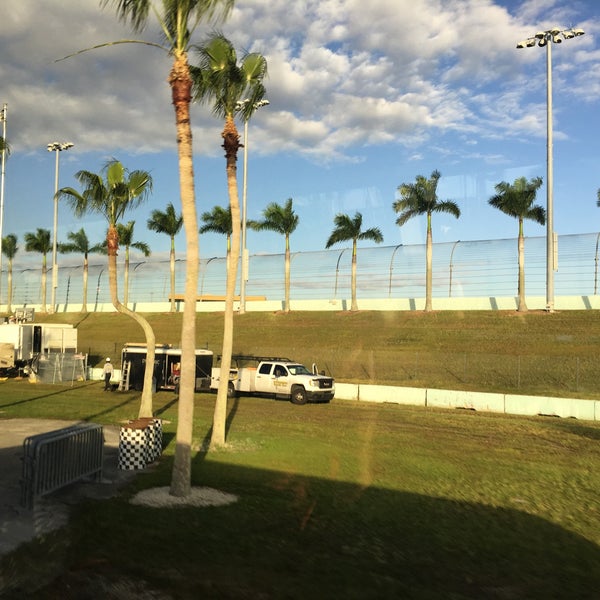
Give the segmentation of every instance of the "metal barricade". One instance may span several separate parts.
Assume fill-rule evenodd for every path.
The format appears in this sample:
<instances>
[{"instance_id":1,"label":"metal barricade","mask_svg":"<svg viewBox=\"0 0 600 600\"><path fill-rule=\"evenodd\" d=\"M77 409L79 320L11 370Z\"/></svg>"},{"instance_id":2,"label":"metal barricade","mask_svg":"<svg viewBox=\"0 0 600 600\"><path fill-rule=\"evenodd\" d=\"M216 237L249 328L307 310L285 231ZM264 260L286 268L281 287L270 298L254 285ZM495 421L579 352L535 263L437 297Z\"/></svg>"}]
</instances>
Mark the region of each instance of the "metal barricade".
<instances>
[{"instance_id":1,"label":"metal barricade","mask_svg":"<svg viewBox=\"0 0 600 600\"><path fill-rule=\"evenodd\" d=\"M78 424L69 427L28 437L23 442L23 463L21 485L21 504L25 507L31 509L36 498L52 492L86 477L93 477L95 481L100 481L102 477L103 451L104 439L102 426L97 424Z\"/></svg>"}]
</instances>

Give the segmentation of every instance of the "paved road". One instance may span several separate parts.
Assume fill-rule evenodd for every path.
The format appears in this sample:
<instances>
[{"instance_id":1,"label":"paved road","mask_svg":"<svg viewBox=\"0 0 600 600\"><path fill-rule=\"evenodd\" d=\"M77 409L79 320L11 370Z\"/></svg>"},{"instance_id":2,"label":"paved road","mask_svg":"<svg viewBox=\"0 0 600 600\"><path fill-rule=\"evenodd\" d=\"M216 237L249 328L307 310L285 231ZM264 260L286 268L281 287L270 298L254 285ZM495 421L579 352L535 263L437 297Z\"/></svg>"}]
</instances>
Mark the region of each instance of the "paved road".
<instances>
[{"instance_id":1,"label":"paved road","mask_svg":"<svg viewBox=\"0 0 600 600\"><path fill-rule=\"evenodd\" d=\"M28 510L20 505L23 446L23 441L29 436L73 425L73 421L42 420L30 419L9 419L0 421L0 556L10 552L22 543L28 541L60 527L67 522L70 506L85 498L108 498L116 494L119 488L133 478L138 471L122 471L118 469L119 427L103 427L105 441L104 448L103 478L101 482L86 481L71 485L36 501L34 509Z\"/></svg>"}]
</instances>

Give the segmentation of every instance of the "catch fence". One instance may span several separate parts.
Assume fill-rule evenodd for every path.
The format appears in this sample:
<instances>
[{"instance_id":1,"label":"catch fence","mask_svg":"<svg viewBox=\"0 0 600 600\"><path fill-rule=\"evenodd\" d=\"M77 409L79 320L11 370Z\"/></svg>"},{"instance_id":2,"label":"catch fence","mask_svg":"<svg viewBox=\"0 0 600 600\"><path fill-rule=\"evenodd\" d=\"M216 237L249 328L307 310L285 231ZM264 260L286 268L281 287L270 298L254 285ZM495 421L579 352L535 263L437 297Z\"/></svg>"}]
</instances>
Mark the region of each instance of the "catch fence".
<instances>
[{"instance_id":1,"label":"catch fence","mask_svg":"<svg viewBox=\"0 0 600 600\"><path fill-rule=\"evenodd\" d=\"M516 239L458 241L433 245L433 285L432 294L433 298L512 297L517 296L518 254ZM406 245L363 247L359 245L357 259L357 298L365 299L421 298L425 296L425 245ZM311 252L292 252L291 257L291 281L290 292L292 300L333 300L349 298L351 294L351 247ZM554 280L555 295L597 295L599 284L599 233L560 236L558 240L558 268ZM131 261L129 273L128 304L167 302L170 294L170 268L168 260L153 260L151 256L139 262ZM270 300L281 301L284 297L284 254L250 255L246 296L263 296ZM528 296L544 296L546 283L546 241L544 236L525 238L526 292ZM57 278L56 303L65 307L83 303L83 266L70 257L60 257ZM17 255L13 269L12 306L40 305L42 300L41 269L19 267ZM197 295L225 295L226 257L201 258ZM87 304L89 310L110 302L107 262L97 262L89 266ZM176 295L184 292L186 260L180 257L176 261ZM0 306L7 303L7 276L4 268L0 293ZM123 298L123 266L119 263L119 297ZM47 286L47 302L50 302L50 282ZM46 281L52 279L50 268Z\"/></svg>"}]
</instances>

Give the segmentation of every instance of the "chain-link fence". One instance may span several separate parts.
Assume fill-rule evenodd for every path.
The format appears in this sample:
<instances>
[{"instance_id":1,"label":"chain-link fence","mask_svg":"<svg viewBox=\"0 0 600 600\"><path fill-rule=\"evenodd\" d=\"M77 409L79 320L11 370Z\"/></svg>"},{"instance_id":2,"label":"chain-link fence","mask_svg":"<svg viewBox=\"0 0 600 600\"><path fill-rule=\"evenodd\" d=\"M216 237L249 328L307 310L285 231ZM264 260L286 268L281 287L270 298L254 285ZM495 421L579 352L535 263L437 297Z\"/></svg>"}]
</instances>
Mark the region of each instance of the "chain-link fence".
<instances>
[{"instance_id":1,"label":"chain-link fence","mask_svg":"<svg viewBox=\"0 0 600 600\"><path fill-rule=\"evenodd\" d=\"M470 390L522 394L596 397L598 393L598 361L596 355L580 356L548 355L507 355L463 352L465 353L423 352L408 350L398 357L398 353L389 353L385 349L359 352L354 354L342 348L338 351L319 351L319 367L341 381L396 386ZM298 348L295 354L301 361L306 350Z\"/></svg>"},{"instance_id":2,"label":"chain-link fence","mask_svg":"<svg viewBox=\"0 0 600 600\"><path fill-rule=\"evenodd\" d=\"M34 360L32 365L36 378L42 383L65 383L85 380L87 368L87 356L82 354L74 353L63 353L53 352L46 354L41 354Z\"/></svg>"}]
</instances>

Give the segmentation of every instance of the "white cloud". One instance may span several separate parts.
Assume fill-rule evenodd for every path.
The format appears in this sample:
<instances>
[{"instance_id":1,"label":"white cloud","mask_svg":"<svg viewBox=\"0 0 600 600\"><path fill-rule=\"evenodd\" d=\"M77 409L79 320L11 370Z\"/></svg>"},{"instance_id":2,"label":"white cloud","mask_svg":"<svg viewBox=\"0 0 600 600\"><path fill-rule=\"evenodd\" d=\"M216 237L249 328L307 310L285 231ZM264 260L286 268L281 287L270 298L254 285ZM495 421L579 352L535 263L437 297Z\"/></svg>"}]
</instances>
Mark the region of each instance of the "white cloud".
<instances>
[{"instance_id":1,"label":"white cloud","mask_svg":"<svg viewBox=\"0 0 600 600\"><path fill-rule=\"evenodd\" d=\"M540 120L544 79L542 50L516 51L515 42L535 31L541 14L551 21L577 19L576 7L549 0L528 0L511 12L491 0L412 0L370 0L367 12L363 0L248 0L238 3L223 30L239 50L261 51L268 59L269 116L260 119L261 152L293 151L319 160L348 160L349 149L388 143L410 146L451 130L478 136L544 135ZM57 58L91 46L124 38L135 38L160 42L155 25L141 35L133 35L109 7L101 11L94 3L66 0L50 5L32 0L22 0L4 15L0 38L0 78L10 108L12 145L29 151L56 137L77 138L79 150L111 151L116 148L147 152L174 148L173 116L167 79L170 57L156 48L139 45L118 45L95 50L55 63ZM577 40L561 46L562 57L556 61L556 79L570 93L594 102L600 88L600 72L596 67L598 53L591 37L582 47ZM194 128L200 131L220 131L206 107L193 107ZM213 145L203 145L199 151L214 154L220 151L218 136ZM198 43L209 29L205 26L197 36ZM524 74L534 67L536 75Z\"/></svg>"}]
</instances>

